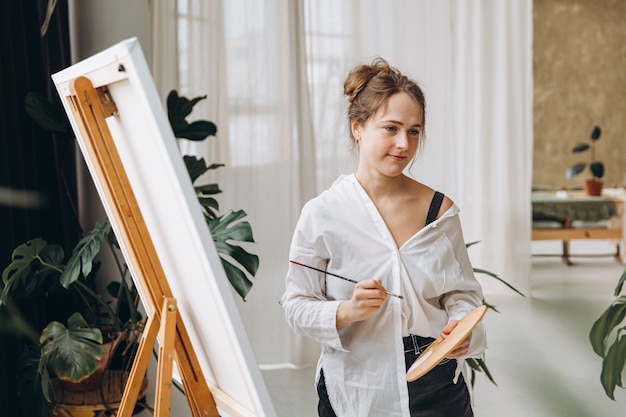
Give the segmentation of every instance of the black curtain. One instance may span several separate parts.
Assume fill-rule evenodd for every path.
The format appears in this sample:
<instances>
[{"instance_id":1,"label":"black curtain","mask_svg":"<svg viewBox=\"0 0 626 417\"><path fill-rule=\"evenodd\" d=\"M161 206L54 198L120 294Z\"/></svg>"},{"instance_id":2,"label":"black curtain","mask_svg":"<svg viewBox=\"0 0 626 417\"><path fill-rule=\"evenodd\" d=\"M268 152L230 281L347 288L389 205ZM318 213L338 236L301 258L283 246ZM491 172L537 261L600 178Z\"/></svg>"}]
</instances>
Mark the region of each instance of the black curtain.
<instances>
[{"instance_id":1,"label":"black curtain","mask_svg":"<svg viewBox=\"0 0 626 417\"><path fill-rule=\"evenodd\" d=\"M10 262L13 248L35 237L42 237L48 241L60 244L66 252L71 251L81 234L76 211L75 145L72 140L55 136L34 124L24 109L24 102L27 92L34 91L48 97L58 109L60 114L64 114L50 75L70 65L70 57L67 0L58 0L46 34L42 38L40 31L46 15L48 0L0 1L0 81L0 264L3 270ZM22 342L0 333L0 416L21 416L15 386L15 361L22 348ZM36 317L45 315L40 305L31 305L28 314Z\"/></svg>"}]
</instances>

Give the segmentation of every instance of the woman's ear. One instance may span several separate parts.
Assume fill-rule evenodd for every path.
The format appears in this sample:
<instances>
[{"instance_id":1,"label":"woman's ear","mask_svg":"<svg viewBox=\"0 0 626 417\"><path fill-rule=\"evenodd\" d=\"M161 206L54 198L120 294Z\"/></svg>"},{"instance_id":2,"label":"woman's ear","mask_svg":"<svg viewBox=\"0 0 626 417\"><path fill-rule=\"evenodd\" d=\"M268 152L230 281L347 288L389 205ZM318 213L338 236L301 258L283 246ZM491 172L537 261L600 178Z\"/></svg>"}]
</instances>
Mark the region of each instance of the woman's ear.
<instances>
[{"instance_id":1,"label":"woman's ear","mask_svg":"<svg viewBox=\"0 0 626 417\"><path fill-rule=\"evenodd\" d=\"M361 138L361 129L360 124L356 121L352 121L350 125L351 129L352 135L353 136L355 141L358 142Z\"/></svg>"}]
</instances>

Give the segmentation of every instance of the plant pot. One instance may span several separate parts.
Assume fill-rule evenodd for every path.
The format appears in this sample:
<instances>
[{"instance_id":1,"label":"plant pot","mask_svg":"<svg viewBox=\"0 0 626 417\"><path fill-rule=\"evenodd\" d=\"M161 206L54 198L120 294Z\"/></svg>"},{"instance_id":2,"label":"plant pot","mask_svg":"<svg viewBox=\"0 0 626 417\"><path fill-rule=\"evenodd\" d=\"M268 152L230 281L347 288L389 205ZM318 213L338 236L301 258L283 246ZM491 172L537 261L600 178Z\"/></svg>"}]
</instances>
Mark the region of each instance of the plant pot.
<instances>
[{"instance_id":1,"label":"plant pot","mask_svg":"<svg viewBox=\"0 0 626 417\"><path fill-rule=\"evenodd\" d=\"M585 180L585 185L584 183L586 195L591 196L599 196L602 194L603 184L603 180L589 179L590 180Z\"/></svg>"}]
</instances>

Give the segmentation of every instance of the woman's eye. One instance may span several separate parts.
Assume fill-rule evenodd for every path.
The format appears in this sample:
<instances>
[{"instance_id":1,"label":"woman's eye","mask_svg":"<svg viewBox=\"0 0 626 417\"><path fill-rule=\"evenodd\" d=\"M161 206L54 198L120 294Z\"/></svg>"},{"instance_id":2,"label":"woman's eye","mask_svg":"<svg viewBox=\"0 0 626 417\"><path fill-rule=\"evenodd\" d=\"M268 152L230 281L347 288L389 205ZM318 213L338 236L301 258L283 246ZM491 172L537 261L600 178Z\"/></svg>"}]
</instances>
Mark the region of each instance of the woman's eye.
<instances>
[{"instance_id":1,"label":"woman's eye","mask_svg":"<svg viewBox=\"0 0 626 417\"><path fill-rule=\"evenodd\" d=\"M411 129L410 131L409 129L409 134L414 136L418 136L420 135L420 131L416 129Z\"/></svg>"},{"instance_id":2,"label":"woman's eye","mask_svg":"<svg viewBox=\"0 0 626 417\"><path fill-rule=\"evenodd\" d=\"M386 126L385 129L386 131L390 132L394 132L398 129L394 126Z\"/></svg>"}]
</instances>

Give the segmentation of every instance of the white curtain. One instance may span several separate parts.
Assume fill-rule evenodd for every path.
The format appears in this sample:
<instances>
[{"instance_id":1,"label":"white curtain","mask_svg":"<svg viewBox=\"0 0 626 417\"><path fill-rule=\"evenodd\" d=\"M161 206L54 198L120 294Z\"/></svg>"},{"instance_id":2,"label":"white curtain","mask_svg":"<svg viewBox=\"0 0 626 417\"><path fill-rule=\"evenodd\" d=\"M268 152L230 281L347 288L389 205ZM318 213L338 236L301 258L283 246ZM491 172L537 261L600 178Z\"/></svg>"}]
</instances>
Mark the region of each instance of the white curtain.
<instances>
[{"instance_id":1,"label":"white curtain","mask_svg":"<svg viewBox=\"0 0 626 417\"><path fill-rule=\"evenodd\" d=\"M423 85L427 99L426 148L409 172L415 178L448 194L461 208L466 241L482 240L469 253L475 266L492 270L523 290L527 285L530 239L530 197L532 134L532 63L531 50L532 0L499 1L409 0L296 0L178 0L179 93L191 97L208 94L190 119L210 119L218 125L218 137L201 144L181 142L180 151L227 165L206 179L218 182L224 193L218 196L222 210L245 209L258 242L247 248L260 256L261 266L248 300L238 305L260 364L269 366L313 364L320 349L314 343L293 335L286 325L278 300L283 291L291 234L303 202L329 186L339 174L353 171L356 157L350 149L342 90L343 81L350 67L379 55ZM502 285L482 279L487 292L505 290Z\"/></svg>"}]
</instances>

